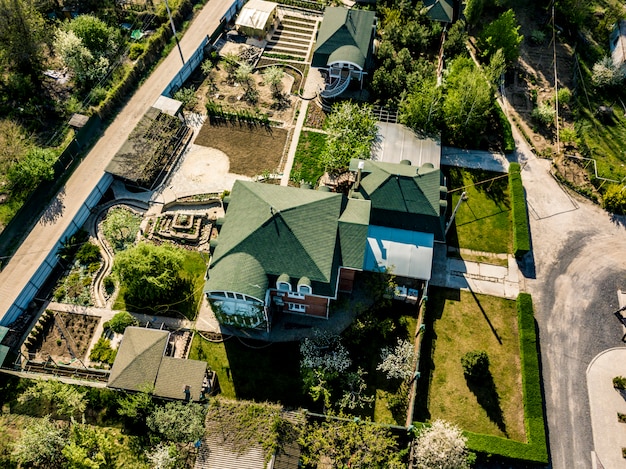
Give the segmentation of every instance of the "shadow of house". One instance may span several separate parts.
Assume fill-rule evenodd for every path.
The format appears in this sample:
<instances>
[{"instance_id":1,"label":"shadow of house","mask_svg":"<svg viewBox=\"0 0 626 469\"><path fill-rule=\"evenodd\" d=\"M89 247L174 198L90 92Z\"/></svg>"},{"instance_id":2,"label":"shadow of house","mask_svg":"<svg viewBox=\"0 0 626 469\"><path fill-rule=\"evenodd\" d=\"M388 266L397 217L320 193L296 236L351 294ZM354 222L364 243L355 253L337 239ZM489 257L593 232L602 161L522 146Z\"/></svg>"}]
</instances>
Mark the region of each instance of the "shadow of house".
<instances>
[{"instance_id":1,"label":"shadow of house","mask_svg":"<svg viewBox=\"0 0 626 469\"><path fill-rule=\"evenodd\" d=\"M154 396L166 399L192 401L200 401L209 395L214 388L213 373L207 370L207 363L199 360L188 360L167 356L170 339L170 332L163 330L151 329L127 326L110 373L107 386L111 388L137 392L151 390Z\"/></svg>"}]
</instances>

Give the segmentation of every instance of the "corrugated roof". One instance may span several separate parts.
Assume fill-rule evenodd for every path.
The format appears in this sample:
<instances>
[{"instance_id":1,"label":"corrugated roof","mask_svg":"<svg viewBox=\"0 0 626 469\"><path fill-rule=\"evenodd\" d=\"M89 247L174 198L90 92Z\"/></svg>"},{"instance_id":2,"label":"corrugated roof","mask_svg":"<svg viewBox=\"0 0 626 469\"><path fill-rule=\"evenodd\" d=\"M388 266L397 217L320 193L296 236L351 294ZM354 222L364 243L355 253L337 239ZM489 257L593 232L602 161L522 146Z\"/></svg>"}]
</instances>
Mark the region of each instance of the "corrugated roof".
<instances>
[{"instance_id":1,"label":"corrugated roof","mask_svg":"<svg viewBox=\"0 0 626 469\"><path fill-rule=\"evenodd\" d=\"M351 10L340 7L327 7L318 34L312 61L312 67L323 67L335 61L347 61L352 62L364 69L371 56L372 42L374 33L375 15L374 11L358 10Z\"/></svg>"},{"instance_id":2,"label":"corrugated roof","mask_svg":"<svg viewBox=\"0 0 626 469\"><path fill-rule=\"evenodd\" d=\"M234 291L248 295L263 301L268 284L267 275L263 267L255 257L250 254L243 252L238 253L234 253L224 258L221 262L210 269L209 276L204 289L205 292L216 291Z\"/></svg>"},{"instance_id":3,"label":"corrugated roof","mask_svg":"<svg viewBox=\"0 0 626 469\"><path fill-rule=\"evenodd\" d=\"M0 326L0 344L9 331L9 328L8 328L4 326Z\"/></svg>"},{"instance_id":4,"label":"corrugated roof","mask_svg":"<svg viewBox=\"0 0 626 469\"><path fill-rule=\"evenodd\" d=\"M236 26L241 26L256 29L263 30L267 23L268 19L277 6L277 3L265 1L266 0L249 0L242 8L235 22Z\"/></svg>"},{"instance_id":5,"label":"corrugated roof","mask_svg":"<svg viewBox=\"0 0 626 469\"><path fill-rule=\"evenodd\" d=\"M226 442L216 434L209 434L202 440L202 444L199 450L194 469L263 469L266 467L265 458L265 452L260 444L252 445L244 451L235 451L228 442Z\"/></svg>"},{"instance_id":6,"label":"corrugated roof","mask_svg":"<svg viewBox=\"0 0 626 469\"><path fill-rule=\"evenodd\" d=\"M206 373L207 363L199 360L192 360L169 357L162 357L154 388L154 395L159 397L186 400L185 388L189 385L189 398L193 401L199 401L203 380Z\"/></svg>"},{"instance_id":7,"label":"corrugated roof","mask_svg":"<svg viewBox=\"0 0 626 469\"><path fill-rule=\"evenodd\" d=\"M372 206L370 223L374 225L424 232L434 234L436 239L443 240L444 220L440 204L442 176L440 170L427 164L418 168L410 165L388 163L366 160L363 166L361 181L358 189L353 190L353 195L371 201ZM350 170L356 170L359 160L353 159L350 164Z\"/></svg>"},{"instance_id":8,"label":"corrugated roof","mask_svg":"<svg viewBox=\"0 0 626 469\"><path fill-rule=\"evenodd\" d=\"M341 251L341 266L359 269L363 268L366 241L370 214L371 205L370 201L364 200L349 199L347 203L346 207L339 220L339 236Z\"/></svg>"},{"instance_id":9,"label":"corrugated roof","mask_svg":"<svg viewBox=\"0 0 626 469\"><path fill-rule=\"evenodd\" d=\"M236 253L246 253L256 258L267 274L278 275L288 273L292 278L308 277L314 282L329 283L333 277L333 267L334 255L337 238L337 228L342 202L341 194L302 190L295 188L243 181L236 181L233 188L225 222L219 237L219 243L215 251L211 269L216 268L229 256Z\"/></svg>"},{"instance_id":10,"label":"corrugated roof","mask_svg":"<svg viewBox=\"0 0 626 469\"><path fill-rule=\"evenodd\" d=\"M399 163L403 160L409 160L415 168L427 163L431 163L436 168L440 168L441 154L441 145L439 141L432 138L418 137L414 131L401 124L377 122L378 134L377 142L373 145L371 159L375 161L380 161L390 163Z\"/></svg>"},{"instance_id":11,"label":"corrugated roof","mask_svg":"<svg viewBox=\"0 0 626 469\"><path fill-rule=\"evenodd\" d=\"M169 336L169 332L162 330L133 327L127 327L122 338L108 381L108 387L136 391L144 391L146 386L153 387L155 382L161 362L165 352Z\"/></svg>"}]
</instances>

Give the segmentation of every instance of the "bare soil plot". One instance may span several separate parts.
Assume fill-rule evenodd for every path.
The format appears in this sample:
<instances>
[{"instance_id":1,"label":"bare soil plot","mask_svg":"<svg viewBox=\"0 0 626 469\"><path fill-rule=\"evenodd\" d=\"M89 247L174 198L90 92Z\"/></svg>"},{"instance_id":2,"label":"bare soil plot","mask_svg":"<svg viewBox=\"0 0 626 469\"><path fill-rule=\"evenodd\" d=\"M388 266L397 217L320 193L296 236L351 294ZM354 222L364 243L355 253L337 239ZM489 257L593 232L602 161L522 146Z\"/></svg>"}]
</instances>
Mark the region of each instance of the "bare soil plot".
<instances>
[{"instance_id":1,"label":"bare soil plot","mask_svg":"<svg viewBox=\"0 0 626 469\"><path fill-rule=\"evenodd\" d=\"M280 172L288 135L288 131L282 128L266 127L259 125L244 125L227 123L219 125L212 125L207 121L201 129L194 143L198 145L219 149L228 156L230 163L230 172L251 177L259 175L266 171L273 172Z\"/></svg>"},{"instance_id":2,"label":"bare soil plot","mask_svg":"<svg viewBox=\"0 0 626 469\"><path fill-rule=\"evenodd\" d=\"M64 312L56 312L53 318L55 318L46 325L40 344L33 350L36 354L38 359L46 359L49 357L59 364L63 363L68 364L74 359L84 359L93 334L101 318L97 316L94 316Z\"/></svg>"}]
</instances>

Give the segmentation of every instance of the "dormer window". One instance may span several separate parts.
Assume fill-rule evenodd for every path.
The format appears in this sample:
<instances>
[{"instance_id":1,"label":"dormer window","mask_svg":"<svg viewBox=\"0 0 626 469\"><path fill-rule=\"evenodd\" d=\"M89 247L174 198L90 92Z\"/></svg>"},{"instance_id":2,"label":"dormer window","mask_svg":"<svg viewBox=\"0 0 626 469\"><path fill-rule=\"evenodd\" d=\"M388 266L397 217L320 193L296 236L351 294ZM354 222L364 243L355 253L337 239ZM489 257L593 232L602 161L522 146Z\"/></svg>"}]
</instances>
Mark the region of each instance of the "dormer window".
<instances>
[{"instance_id":1,"label":"dormer window","mask_svg":"<svg viewBox=\"0 0 626 469\"><path fill-rule=\"evenodd\" d=\"M302 277L298 282L297 289L298 293L302 294L303 295L308 295L312 294L311 282L309 278L305 277Z\"/></svg>"},{"instance_id":2,"label":"dormer window","mask_svg":"<svg viewBox=\"0 0 626 469\"><path fill-rule=\"evenodd\" d=\"M278 278L276 283L276 287L278 291L291 292L292 288L291 287L290 279L289 275L282 273Z\"/></svg>"}]
</instances>

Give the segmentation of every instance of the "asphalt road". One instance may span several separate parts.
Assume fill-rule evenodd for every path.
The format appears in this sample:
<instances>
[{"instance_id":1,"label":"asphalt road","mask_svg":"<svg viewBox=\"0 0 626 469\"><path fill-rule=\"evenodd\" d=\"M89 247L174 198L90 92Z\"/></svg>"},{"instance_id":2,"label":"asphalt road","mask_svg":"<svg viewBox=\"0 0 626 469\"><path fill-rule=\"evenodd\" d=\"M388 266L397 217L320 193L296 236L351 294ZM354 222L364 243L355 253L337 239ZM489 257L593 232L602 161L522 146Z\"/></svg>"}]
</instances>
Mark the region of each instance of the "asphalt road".
<instances>
[{"instance_id":1,"label":"asphalt road","mask_svg":"<svg viewBox=\"0 0 626 469\"><path fill-rule=\"evenodd\" d=\"M178 49L174 48L171 52L130 99L67 182L50 203L43 217L29 234L10 261L0 273L0 317L7 311L30 280L71 223L75 215L101 178L105 168L144 114L154 103L182 66ZM209 0L200 13L193 21L180 42L184 57L190 57L203 39L217 28L220 20L234 0Z\"/></svg>"},{"instance_id":2,"label":"asphalt road","mask_svg":"<svg viewBox=\"0 0 626 469\"><path fill-rule=\"evenodd\" d=\"M600 352L610 347L621 346L622 327L612 313L618 308L617 288L626 289L626 219L613 219L596 205L563 189L549 173L550 161L535 158L524 140L516 135L519 161L523 164L522 178L526 190L532 238L532 254L525 259L521 266L526 276L524 289L533 295L540 340L551 466L556 469L590 468L593 442L585 371L592 359Z\"/></svg>"}]
</instances>

